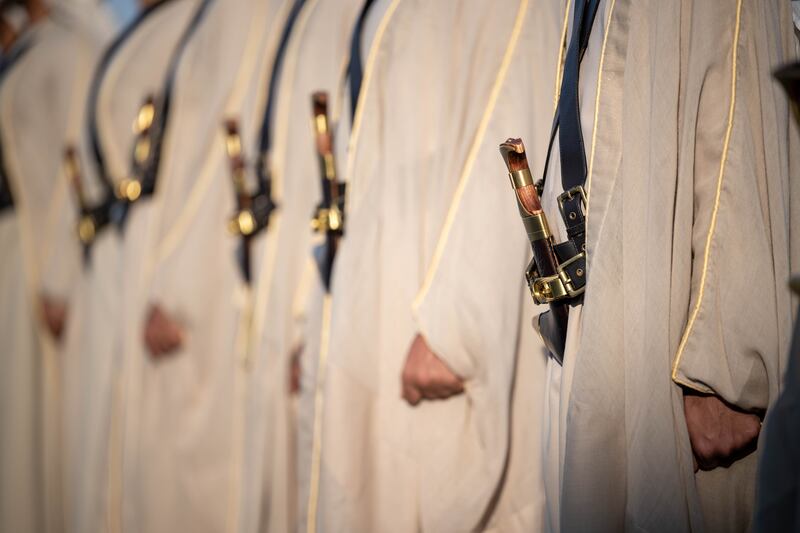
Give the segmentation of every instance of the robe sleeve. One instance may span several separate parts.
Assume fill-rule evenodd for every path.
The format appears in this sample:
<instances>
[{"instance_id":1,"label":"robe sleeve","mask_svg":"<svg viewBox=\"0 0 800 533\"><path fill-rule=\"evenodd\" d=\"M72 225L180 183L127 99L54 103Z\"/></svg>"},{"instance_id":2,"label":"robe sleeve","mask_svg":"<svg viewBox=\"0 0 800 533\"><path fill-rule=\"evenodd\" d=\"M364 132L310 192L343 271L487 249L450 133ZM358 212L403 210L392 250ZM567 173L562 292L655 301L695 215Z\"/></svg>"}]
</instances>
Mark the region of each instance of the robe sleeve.
<instances>
[{"instance_id":1,"label":"robe sleeve","mask_svg":"<svg viewBox=\"0 0 800 533\"><path fill-rule=\"evenodd\" d=\"M428 274L427 284L419 294L414 307L415 317L419 330L433 351L457 374L467 380L487 380L494 371L502 369L504 373L512 363L516 343L520 297L526 254L526 244L511 190L504 179L507 173L499 155L491 161L485 161L465 185L462 197L451 206L451 219L441 238L438 253L439 259Z\"/></svg>"},{"instance_id":2,"label":"robe sleeve","mask_svg":"<svg viewBox=\"0 0 800 533\"><path fill-rule=\"evenodd\" d=\"M523 272L526 262L527 244L504 166L493 142L485 142L479 162L466 184L461 198L456 197L451 208L452 220L440 239L440 258L429 274L428 282L419 295L413 309L417 328L430 347L454 372L465 380L469 425L462 428L456 449L447 448L451 457L461 457L463 462L454 462L458 470L447 472L446 459L430 465L431 470L444 469L441 476L432 475L432 479L448 479L448 485L442 486L431 482L423 491L422 522L433 531L451 531L472 530L489 504L492 492L501 482L508 454L512 406L511 395L518 357L544 357L534 349L520 352L521 325L530 327L530 319L521 320L525 295ZM436 522L446 516L447 524Z\"/></svg>"},{"instance_id":3,"label":"robe sleeve","mask_svg":"<svg viewBox=\"0 0 800 533\"><path fill-rule=\"evenodd\" d=\"M672 378L678 384L701 392L714 394L745 410L765 410L779 388L790 327L791 308L786 286L789 268L788 150L790 131L788 107L769 75L782 58L767 36L772 32L791 31L791 19L768 12L772 7L729 1L722 10L696 5L693 16L709 23L692 22L695 34L690 37L679 162L679 186L692 187L694 208L691 232L691 286L688 319L674 360ZM686 246L677 231L674 247Z\"/></svg>"}]
</instances>

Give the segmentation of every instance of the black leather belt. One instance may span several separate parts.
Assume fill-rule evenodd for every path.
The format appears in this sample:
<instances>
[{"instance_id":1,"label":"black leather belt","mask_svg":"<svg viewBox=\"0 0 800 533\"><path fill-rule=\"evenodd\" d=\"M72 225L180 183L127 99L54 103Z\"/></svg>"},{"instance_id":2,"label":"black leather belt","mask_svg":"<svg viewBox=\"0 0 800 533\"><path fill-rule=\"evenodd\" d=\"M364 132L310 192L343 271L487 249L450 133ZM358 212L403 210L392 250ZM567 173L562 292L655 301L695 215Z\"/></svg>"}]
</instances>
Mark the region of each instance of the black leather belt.
<instances>
[{"instance_id":1,"label":"black leather belt","mask_svg":"<svg viewBox=\"0 0 800 533\"><path fill-rule=\"evenodd\" d=\"M563 192L558 197L558 208L566 228L567 240L553 245L553 251L558 262L557 274L544 278L539 276L535 264L528 272L528 280L534 300L539 304L548 303L552 309L539 317L539 329L552 355L559 363L563 362L569 308L582 302L587 283L586 240L586 219L587 197L584 187L587 177L586 155L580 119L579 94L579 81L580 67L601 0L575 0L572 36L566 56L558 105L554 118L543 176L537 185L538 192L542 194L555 138L558 134Z\"/></svg>"}]
</instances>

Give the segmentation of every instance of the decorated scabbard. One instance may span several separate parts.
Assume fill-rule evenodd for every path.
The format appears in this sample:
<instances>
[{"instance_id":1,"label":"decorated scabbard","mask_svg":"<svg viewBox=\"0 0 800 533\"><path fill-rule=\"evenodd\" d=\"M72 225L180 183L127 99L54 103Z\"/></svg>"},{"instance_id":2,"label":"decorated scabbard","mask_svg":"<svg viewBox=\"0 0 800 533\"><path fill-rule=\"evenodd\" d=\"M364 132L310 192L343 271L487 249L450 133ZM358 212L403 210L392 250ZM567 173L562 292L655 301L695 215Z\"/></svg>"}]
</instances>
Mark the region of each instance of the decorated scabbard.
<instances>
[{"instance_id":1,"label":"decorated scabbard","mask_svg":"<svg viewBox=\"0 0 800 533\"><path fill-rule=\"evenodd\" d=\"M553 249L553 237L530 170L524 145L521 139L509 139L500 145L500 152L506 165L519 212L528 237L533 254L531 262L526 271L526 277L534 302L538 304L550 304L550 311L539 315L539 330L553 356L561 363L563 359L564 345L568 319L568 304L558 301L560 295L554 293L554 287L545 280L558 274L558 262Z\"/></svg>"},{"instance_id":2,"label":"decorated scabbard","mask_svg":"<svg viewBox=\"0 0 800 533\"><path fill-rule=\"evenodd\" d=\"M333 139L328 116L328 95L324 92L317 92L312 95L312 108L316 150L319 164L322 199L311 222L312 229L319 233L324 233L326 242L322 255L318 260L320 273L326 288L329 289L332 270L339 239L343 232L344 220L343 186L337 178L335 161L333 153Z\"/></svg>"},{"instance_id":3,"label":"decorated scabbard","mask_svg":"<svg viewBox=\"0 0 800 533\"><path fill-rule=\"evenodd\" d=\"M312 227L317 231L341 233L342 229L342 214L340 206L340 186L336 173L336 167L333 152L333 139L329 124L328 113L328 95L324 92L317 92L312 95L313 116L316 148L320 169L323 202L316 218L312 223Z\"/></svg>"},{"instance_id":4,"label":"decorated scabbard","mask_svg":"<svg viewBox=\"0 0 800 533\"><path fill-rule=\"evenodd\" d=\"M234 119L230 119L225 122L225 146L229 164L231 178L237 205L237 213L230 219L228 228L231 233L241 237L240 258L240 265L245 281L250 282L250 240L256 228L256 223L252 210L252 198L247 189L246 180L246 164L243 152L242 143L238 122Z\"/></svg>"}]
</instances>

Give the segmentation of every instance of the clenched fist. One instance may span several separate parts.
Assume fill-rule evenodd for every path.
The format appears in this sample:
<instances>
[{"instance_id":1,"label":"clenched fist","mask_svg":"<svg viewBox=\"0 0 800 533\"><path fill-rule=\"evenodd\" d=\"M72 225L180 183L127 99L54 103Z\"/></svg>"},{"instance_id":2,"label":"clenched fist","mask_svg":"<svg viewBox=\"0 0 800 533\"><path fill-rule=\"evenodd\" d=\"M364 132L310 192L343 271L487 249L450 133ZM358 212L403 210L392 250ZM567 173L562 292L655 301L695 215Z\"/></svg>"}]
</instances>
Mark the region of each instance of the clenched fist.
<instances>
[{"instance_id":1,"label":"clenched fist","mask_svg":"<svg viewBox=\"0 0 800 533\"><path fill-rule=\"evenodd\" d=\"M168 355L177 350L183 345L184 339L184 333L182 328L179 323L167 314L158 304L151 306L146 321L144 335L144 340L147 348L152 358L156 359Z\"/></svg>"},{"instance_id":2,"label":"clenched fist","mask_svg":"<svg viewBox=\"0 0 800 533\"><path fill-rule=\"evenodd\" d=\"M464 391L463 380L450 370L445 363L432 352L421 335L416 335L408 354L402 374L402 397L413 406L417 405L422 399L445 399Z\"/></svg>"},{"instance_id":3,"label":"clenched fist","mask_svg":"<svg viewBox=\"0 0 800 533\"><path fill-rule=\"evenodd\" d=\"M754 451L761 427L761 423L758 416L733 409L716 396L687 393L684 397L685 416L691 444L696 460L696 469L711 470L719 466L727 466Z\"/></svg>"},{"instance_id":4,"label":"clenched fist","mask_svg":"<svg viewBox=\"0 0 800 533\"><path fill-rule=\"evenodd\" d=\"M46 328L49 333L56 341L60 341L63 334L67 317L67 308L66 304L63 300L43 295L40 298L40 309L41 319Z\"/></svg>"}]
</instances>

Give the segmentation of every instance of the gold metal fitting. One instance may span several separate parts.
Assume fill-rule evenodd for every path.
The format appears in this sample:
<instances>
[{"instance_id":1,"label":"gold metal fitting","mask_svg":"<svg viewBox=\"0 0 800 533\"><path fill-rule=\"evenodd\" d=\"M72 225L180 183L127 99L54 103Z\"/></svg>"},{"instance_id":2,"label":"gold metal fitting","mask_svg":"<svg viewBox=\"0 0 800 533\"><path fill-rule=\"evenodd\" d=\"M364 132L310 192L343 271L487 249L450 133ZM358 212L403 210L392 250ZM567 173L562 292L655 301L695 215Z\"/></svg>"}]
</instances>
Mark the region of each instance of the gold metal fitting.
<instances>
[{"instance_id":1,"label":"gold metal fitting","mask_svg":"<svg viewBox=\"0 0 800 533\"><path fill-rule=\"evenodd\" d=\"M96 226L94 220L91 216L86 215L81 218L78 225L78 236L81 243L85 245L88 245L92 243L96 234Z\"/></svg>"},{"instance_id":2,"label":"gold metal fitting","mask_svg":"<svg viewBox=\"0 0 800 533\"><path fill-rule=\"evenodd\" d=\"M125 178L119 184L117 190L117 197L132 203L136 201L140 198L142 190L141 184L137 179Z\"/></svg>"},{"instance_id":3,"label":"gold metal fitting","mask_svg":"<svg viewBox=\"0 0 800 533\"><path fill-rule=\"evenodd\" d=\"M324 157L325 175L327 180L336 180L336 171L335 166L334 157L332 153L325 153Z\"/></svg>"},{"instance_id":4,"label":"gold metal fitting","mask_svg":"<svg viewBox=\"0 0 800 533\"><path fill-rule=\"evenodd\" d=\"M339 231L342 227L343 221L343 217L341 211L337 205L333 205L328 212L328 229L331 231Z\"/></svg>"},{"instance_id":5,"label":"gold metal fitting","mask_svg":"<svg viewBox=\"0 0 800 533\"><path fill-rule=\"evenodd\" d=\"M328 226L329 210L326 208L319 208L310 222L311 229L315 232L321 233L328 230Z\"/></svg>"},{"instance_id":6,"label":"gold metal fitting","mask_svg":"<svg viewBox=\"0 0 800 533\"><path fill-rule=\"evenodd\" d=\"M328 122L326 114L319 114L315 116L315 130L318 134L322 134L327 133L328 129Z\"/></svg>"},{"instance_id":7,"label":"gold metal fitting","mask_svg":"<svg viewBox=\"0 0 800 533\"><path fill-rule=\"evenodd\" d=\"M579 185L560 194L557 199L560 212L564 217L564 206L565 202L577 196L581 198L582 204L582 210L585 217L586 211L586 207L588 203L588 197L583 186Z\"/></svg>"},{"instance_id":8,"label":"gold metal fitting","mask_svg":"<svg viewBox=\"0 0 800 533\"><path fill-rule=\"evenodd\" d=\"M134 123L133 129L135 134L141 134L151 127L152 127L155 115L155 108L153 102L149 101L140 108Z\"/></svg>"},{"instance_id":9,"label":"gold metal fitting","mask_svg":"<svg viewBox=\"0 0 800 533\"><path fill-rule=\"evenodd\" d=\"M586 257L585 252L581 252L558 266L556 275L541 277L536 276L535 272L528 272L528 281L531 294L535 303L540 304L548 304L563 299L573 298L579 296L585 292L585 285L576 289L570 276L565 268L577 261Z\"/></svg>"},{"instance_id":10,"label":"gold metal fitting","mask_svg":"<svg viewBox=\"0 0 800 533\"><path fill-rule=\"evenodd\" d=\"M135 161L140 165L144 164L150 156L151 143L149 137L143 136L136 141L134 153Z\"/></svg>"},{"instance_id":11,"label":"gold metal fitting","mask_svg":"<svg viewBox=\"0 0 800 533\"><path fill-rule=\"evenodd\" d=\"M552 234L545 214L542 212L536 214L523 217L523 222L530 242L532 242L544 239L548 239Z\"/></svg>"},{"instance_id":12,"label":"gold metal fitting","mask_svg":"<svg viewBox=\"0 0 800 533\"><path fill-rule=\"evenodd\" d=\"M533 185L534 181L530 169L526 168L527 169L518 170L509 172L509 178L511 182L512 188L515 190L529 185Z\"/></svg>"},{"instance_id":13,"label":"gold metal fitting","mask_svg":"<svg viewBox=\"0 0 800 533\"><path fill-rule=\"evenodd\" d=\"M230 233L235 235L248 236L252 235L256 228L256 221L254 216L250 210L242 210L230 220L228 229Z\"/></svg>"},{"instance_id":14,"label":"gold metal fitting","mask_svg":"<svg viewBox=\"0 0 800 533\"><path fill-rule=\"evenodd\" d=\"M242 152L242 145L240 136L237 134L228 134L225 141L226 143L226 151L229 158L236 158L240 156Z\"/></svg>"}]
</instances>

